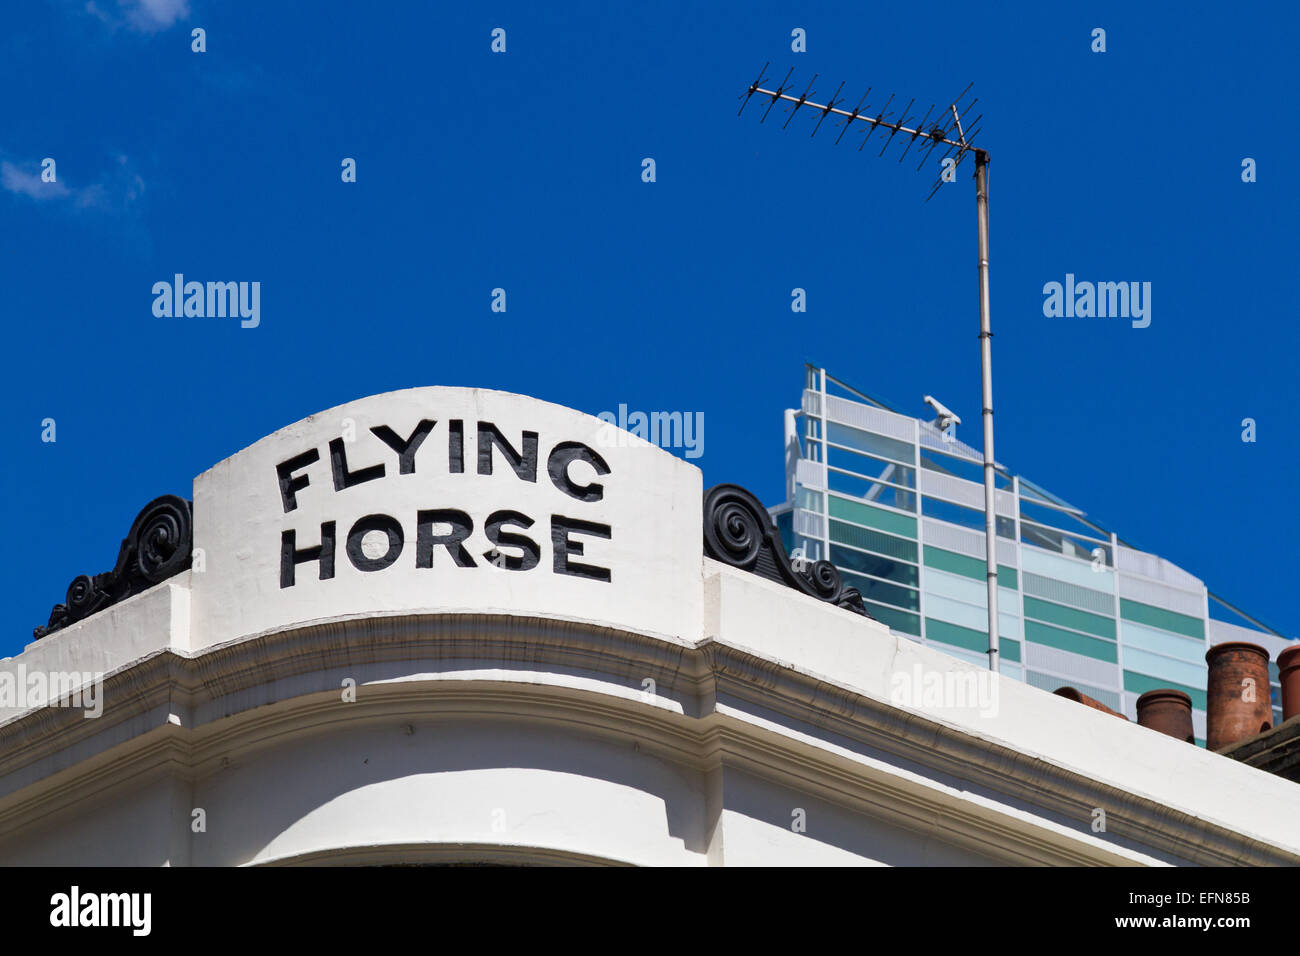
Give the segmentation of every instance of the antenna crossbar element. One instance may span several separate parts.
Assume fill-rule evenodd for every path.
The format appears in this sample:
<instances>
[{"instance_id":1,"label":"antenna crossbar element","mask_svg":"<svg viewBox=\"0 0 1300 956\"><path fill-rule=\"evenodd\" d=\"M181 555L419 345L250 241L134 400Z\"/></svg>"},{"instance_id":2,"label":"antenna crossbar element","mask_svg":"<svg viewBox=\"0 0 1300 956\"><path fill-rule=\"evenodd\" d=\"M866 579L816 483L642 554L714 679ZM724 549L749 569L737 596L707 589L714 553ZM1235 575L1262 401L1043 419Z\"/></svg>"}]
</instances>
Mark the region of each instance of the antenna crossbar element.
<instances>
[{"instance_id":1,"label":"antenna crossbar element","mask_svg":"<svg viewBox=\"0 0 1300 956\"><path fill-rule=\"evenodd\" d=\"M918 137L922 135L926 121L934 108L933 104L927 109L926 113L922 118L915 132L912 133L907 145L899 159L900 164Z\"/></svg>"},{"instance_id":2,"label":"antenna crossbar element","mask_svg":"<svg viewBox=\"0 0 1300 956\"><path fill-rule=\"evenodd\" d=\"M794 105L790 115L805 105L822 114L821 119L829 115L841 116L845 121L845 129L853 122L865 123L874 129L883 128L891 132L891 138L900 132L914 139L923 135L934 140L935 128L924 129L924 119L915 127L907 127L907 110L903 110L903 117L896 122L891 122L886 119L889 103L874 117L863 113L863 104L866 99L865 95L854 110L845 110L835 104L840 101L833 97L830 102L825 104L814 102L808 98L811 92L811 84L802 96L795 96L787 92L790 88L788 84L790 75L774 90L759 85L766 70L766 64L763 73L742 95L747 103L750 97L756 94L772 99L768 109L778 101L785 101ZM970 147L969 140L951 138L946 131L935 142L964 149ZM949 109L955 109L960 96Z\"/></svg>"},{"instance_id":3,"label":"antenna crossbar element","mask_svg":"<svg viewBox=\"0 0 1300 956\"><path fill-rule=\"evenodd\" d=\"M745 107L758 88L758 84L762 83L765 75L767 67L770 63L770 61L764 65L760 73L753 83L750 84L746 93L742 95L743 102L738 112L738 116L742 114Z\"/></svg>"},{"instance_id":4,"label":"antenna crossbar element","mask_svg":"<svg viewBox=\"0 0 1300 956\"><path fill-rule=\"evenodd\" d=\"M838 95L844 84L842 81L835 94L832 96L828 105L823 109L820 117L809 138L814 137L820 126L825 118L835 106L838 101Z\"/></svg>"},{"instance_id":5,"label":"antenna crossbar element","mask_svg":"<svg viewBox=\"0 0 1300 956\"><path fill-rule=\"evenodd\" d=\"M857 106L847 117L842 123L841 131L835 142L838 144L846 131L854 120L858 117L862 110L862 108L871 92L869 87L867 92L860 100Z\"/></svg>"},{"instance_id":6,"label":"antenna crossbar element","mask_svg":"<svg viewBox=\"0 0 1300 956\"><path fill-rule=\"evenodd\" d=\"M867 119L872 125L862 143L859 147L860 152L876 129L884 125L884 118L888 113L888 108L894 97L892 93L886 102L884 107L876 117L874 121Z\"/></svg>"},{"instance_id":7,"label":"antenna crossbar element","mask_svg":"<svg viewBox=\"0 0 1300 956\"><path fill-rule=\"evenodd\" d=\"M786 99L794 101L794 97L789 97L784 91L790 88L787 85L790 75L794 72L792 67L788 72L786 77L776 91L757 90L770 96L771 100L760 121L761 123L765 121L773 106L781 99Z\"/></svg>"},{"instance_id":8,"label":"antenna crossbar element","mask_svg":"<svg viewBox=\"0 0 1300 956\"><path fill-rule=\"evenodd\" d=\"M908 114L915 99L913 98L902 112L902 116L898 123L891 124L887 127L892 130L883 147L879 155L883 156L888 147L898 132L905 130L908 132L913 132L902 124L908 122Z\"/></svg>"},{"instance_id":9,"label":"antenna crossbar element","mask_svg":"<svg viewBox=\"0 0 1300 956\"><path fill-rule=\"evenodd\" d=\"M815 73L804 93L795 103L793 107L789 112L789 116L782 128L787 128L790 122L798 110L807 100L808 95L813 92L812 88L812 84L816 81L818 74Z\"/></svg>"},{"instance_id":10,"label":"antenna crossbar element","mask_svg":"<svg viewBox=\"0 0 1300 956\"><path fill-rule=\"evenodd\" d=\"M969 84L943 111L932 104L918 122L910 119L910 111L916 100L912 99L895 120L889 108L894 99L893 93L874 115L867 105L870 87L852 110L843 109L840 94L844 86L842 81L827 103L813 101L815 75L801 95L793 95L790 80L793 68L775 89L764 84L770 61L741 95L741 113L753 96L767 97L768 103L760 122L765 121L772 108L779 102L789 103L789 113L782 128L787 128L797 112L805 106L819 115L810 135L815 136L826 118L833 115L841 119L841 129L835 140L837 145L852 125L864 124L869 128L858 150L862 150L878 129L888 132L879 154L883 156L896 137L902 134L906 144L899 157L900 164L918 140L923 140L917 171L921 170L940 147L944 147L939 156L941 165L952 158L951 166L943 166L926 201L943 185L948 168L956 169L973 148L981 115L968 123L967 119L978 98L963 102L974 84Z\"/></svg>"}]
</instances>

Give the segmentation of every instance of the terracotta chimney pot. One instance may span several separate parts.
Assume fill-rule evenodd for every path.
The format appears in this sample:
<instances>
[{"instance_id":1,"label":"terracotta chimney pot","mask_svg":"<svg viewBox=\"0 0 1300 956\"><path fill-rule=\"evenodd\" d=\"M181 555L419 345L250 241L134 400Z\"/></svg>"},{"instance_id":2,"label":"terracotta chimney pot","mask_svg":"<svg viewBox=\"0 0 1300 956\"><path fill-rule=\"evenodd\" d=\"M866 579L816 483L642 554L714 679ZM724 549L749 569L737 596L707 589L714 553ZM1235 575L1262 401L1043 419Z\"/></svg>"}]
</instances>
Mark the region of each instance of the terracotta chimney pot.
<instances>
[{"instance_id":1,"label":"terracotta chimney pot","mask_svg":"<svg viewBox=\"0 0 1300 956\"><path fill-rule=\"evenodd\" d=\"M1300 712L1300 643L1286 648L1279 653L1277 660L1282 697L1283 719L1287 720Z\"/></svg>"},{"instance_id":2,"label":"terracotta chimney pot","mask_svg":"<svg viewBox=\"0 0 1300 956\"><path fill-rule=\"evenodd\" d=\"M1265 649L1255 644L1243 642L1225 642L1214 646L1205 654L1209 668L1207 686L1207 748L1216 751L1272 728L1273 724L1268 665L1269 655Z\"/></svg>"},{"instance_id":3,"label":"terracotta chimney pot","mask_svg":"<svg viewBox=\"0 0 1300 956\"><path fill-rule=\"evenodd\" d=\"M1176 689L1155 689L1143 693L1136 702L1138 725L1155 730L1188 743L1195 743L1192 715L1192 703L1189 695Z\"/></svg>"}]
</instances>

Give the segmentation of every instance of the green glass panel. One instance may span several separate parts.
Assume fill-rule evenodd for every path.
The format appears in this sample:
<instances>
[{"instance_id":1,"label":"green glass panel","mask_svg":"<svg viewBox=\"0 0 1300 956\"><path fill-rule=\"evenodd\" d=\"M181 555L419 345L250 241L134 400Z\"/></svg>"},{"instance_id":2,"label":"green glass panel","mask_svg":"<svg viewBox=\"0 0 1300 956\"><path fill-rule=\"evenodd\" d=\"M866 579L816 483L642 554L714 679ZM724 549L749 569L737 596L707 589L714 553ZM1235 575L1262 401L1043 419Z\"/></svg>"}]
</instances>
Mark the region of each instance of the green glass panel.
<instances>
[{"instance_id":1,"label":"green glass panel","mask_svg":"<svg viewBox=\"0 0 1300 956\"><path fill-rule=\"evenodd\" d=\"M927 640L940 642L982 653L988 649L988 638L985 632L963 627L927 617L926 622L926 632Z\"/></svg>"},{"instance_id":2,"label":"green glass panel","mask_svg":"<svg viewBox=\"0 0 1300 956\"><path fill-rule=\"evenodd\" d=\"M926 639L982 653L986 652L988 647L986 631L968 628L927 617L926 622ZM1002 636L999 641L1000 656L1006 661L1020 662L1020 643Z\"/></svg>"},{"instance_id":3,"label":"green glass panel","mask_svg":"<svg viewBox=\"0 0 1300 956\"><path fill-rule=\"evenodd\" d=\"M1202 619L1181 614L1131 600L1122 598L1120 604L1121 617L1150 626L1204 640L1204 623Z\"/></svg>"},{"instance_id":4,"label":"green glass panel","mask_svg":"<svg viewBox=\"0 0 1300 956\"><path fill-rule=\"evenodd\" d=\"M1024 620L1026 639L1032 642L1049 646L1097 659L1114 663L1118 661L1117 646L1113 643L1069 631L1065 631L1029 620Z\"/></svg>"},{"instance_id":5,"label":"green glass panel","mask_svg":"<svg viewBox=\"0 0 1300 956\"><path fill-rule=\"evenodd\" d=\"M800 486L796 493L796 506L820 514L823 509L822 493L805 488Z\"/></svg>"},{"instance_id":6,"label":"green glass panel","mask_svg":"<svg viewBox=\"0 0 1300 956\"><path fill-rule=\"evenodd\" d=\"M864 599L886 603L904 608L910 611L919 611L919 592L913 589L861 576L840 568L840 574L845 585L856 587Z\"/></svg>"},{"instance_id":7,"label":"green glass panel","mask_svg":"<svg viewBox=\"0 0 1300 956\"><path fill-rule=\"evenodd\" d=\"M830 524L830 537L832 541L915 563L918 559L917 542L880 533L856 526L832 520Z\"/></svg>"},{"instance_id":8,"label":"green glass panel","mask_svg":"<svg viewBox=\"0 0 1300 956\"><path fill-rule=\"evenodd\" d=\"M1114 619L1024 596L1024 612L1026 617L1033 617L1043 621L1083 631L1113 640L1116 638L1116 625Z\"/></svg>"},{"instance_id":9,"label":"green glass panel","mask_svg":"<svg viewBox=\"0 0 1300 956\"><path fill-rule=\"evenodd\" d=\"M986 577L986 561L927 545L924 549L924 561L927 566L968 577L983 582ZM1015 569L1002 565L998 565L998 587L1017 588L1017 574Z\"/></svg>"},{"instance_id":10,"label":"green glass panel","mask_svg":"<svg viewBox=\"0 0 1300 956\"><path fill-rule=\"evenodd\" d=\"M860 552L849 548L832 545L830 549L830 561L839 568L860 573L914 587L918 585L919 571L915 565L890 558Z\"/></svg>"},{"instance_id":11,"label":"green glass panel","mask_svg":"<svg viewBox=\"0 0 1300 956\"><path fill-rule=\"evenodd\" d=\"M829 514L834 517L864 525L883 531L907 536L914 539L916 535L916 519L906 515L899 514L848 500L832 495L829 500Z\"/></svg>"}]
</instances>

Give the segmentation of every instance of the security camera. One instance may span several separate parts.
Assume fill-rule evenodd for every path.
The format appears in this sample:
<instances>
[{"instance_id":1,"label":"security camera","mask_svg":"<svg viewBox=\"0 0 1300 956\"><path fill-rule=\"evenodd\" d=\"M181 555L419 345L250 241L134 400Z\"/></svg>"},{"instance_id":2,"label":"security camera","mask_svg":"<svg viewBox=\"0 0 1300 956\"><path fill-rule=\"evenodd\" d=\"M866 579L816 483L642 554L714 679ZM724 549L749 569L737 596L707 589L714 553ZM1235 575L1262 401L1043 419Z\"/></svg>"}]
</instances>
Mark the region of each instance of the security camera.
<instances>
[{"instance_id":1,"label":"security camera","mask_svg":"<svg viewBox=\"0 0 1300 956\"><path fill-rule=\"evenodd\" d=\"M937 414L936 426L945 433L952 424L961 425L961 418L932 396L925 395L924 400Z\"/></svg>"}]
</instances>

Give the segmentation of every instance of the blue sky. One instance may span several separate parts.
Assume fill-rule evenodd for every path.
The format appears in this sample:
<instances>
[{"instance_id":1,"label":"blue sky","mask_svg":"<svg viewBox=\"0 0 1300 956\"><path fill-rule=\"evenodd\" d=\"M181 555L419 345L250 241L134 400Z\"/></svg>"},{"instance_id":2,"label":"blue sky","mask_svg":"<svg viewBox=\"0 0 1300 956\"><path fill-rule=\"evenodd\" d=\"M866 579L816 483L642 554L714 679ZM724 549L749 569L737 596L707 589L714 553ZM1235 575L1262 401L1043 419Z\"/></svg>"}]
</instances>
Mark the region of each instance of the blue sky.
<instances>
[{"instance_id":1,"label":"blue sky","mask_svg":"<svg viewBox=\"0 0 1300 956\"><path fill-rule=\"evenodd\" d=\"M931 392L966 419L961 438L978 443L979 381L974 192L966 175L925 204L933 172L877 156L828 126L810 141L811 119L736 115L738 96L762 66L856 99L867 89L944 102L974 80L991 157L992 303L998 457L1140 547L1163 554L1286 634L1300 633L1292 580L1297 452L1287 430L1296 406L1295 243L1294 8L1200 3L999 4L587 3L494 5L218 3L214 0L39 0L7 9L0 61L7 113L0 131L0 205L6 338L0 411L5 432L2 654L18 652L76 574L107 571L138 508L163 492L188 495L194 475L273 430L332 405L384 390L431 383L512 389L594 413L619 407L705 413L704 482L738 481L772 504L782 496L781 410L797 402L806 360L914 415ZM152 284L180 272L193 279L261 281L261 324L154 317ZM1043 317L1044 282L1081 279L1152 282L1152 323ZM58 184L40 183L42 158L56 159ZM357 183L340 181L341 158L357 159ZM794 287L807 290L807 314L790 312ZM191 28L206 29L206 53L191 52ZM1258 182L1241 182L1243 158L1257 160ZM507 313L489 310L496 287L507 290ZM1242 443L1244 417L1257 420L1258 441ZM791 52L792 29L806 30L807 52ZM506 29L506 53L490 52L495 27ZM643 158L655 159L657 182L641 182ZM57 442L40 441L44 418L56 420ZM1106 29L1106 53L1090 50L1095 27Z\"/></svg>"}]
</instances>

